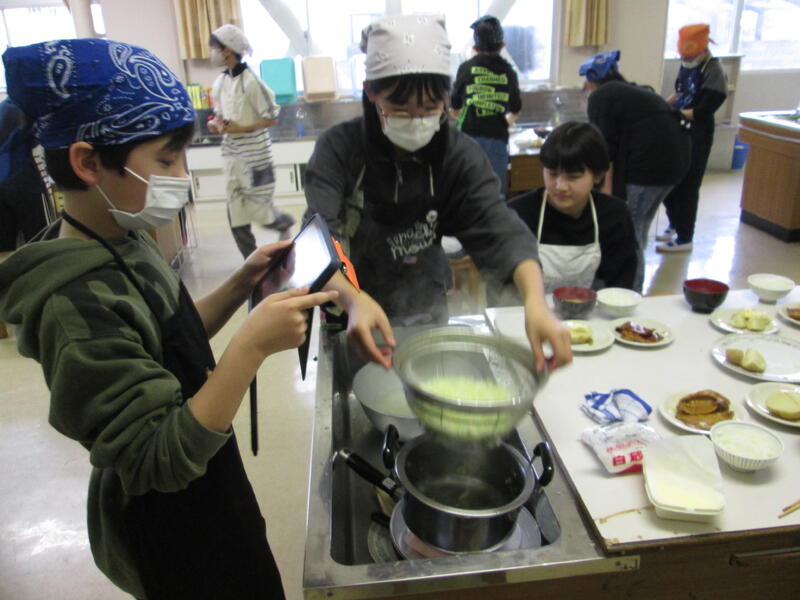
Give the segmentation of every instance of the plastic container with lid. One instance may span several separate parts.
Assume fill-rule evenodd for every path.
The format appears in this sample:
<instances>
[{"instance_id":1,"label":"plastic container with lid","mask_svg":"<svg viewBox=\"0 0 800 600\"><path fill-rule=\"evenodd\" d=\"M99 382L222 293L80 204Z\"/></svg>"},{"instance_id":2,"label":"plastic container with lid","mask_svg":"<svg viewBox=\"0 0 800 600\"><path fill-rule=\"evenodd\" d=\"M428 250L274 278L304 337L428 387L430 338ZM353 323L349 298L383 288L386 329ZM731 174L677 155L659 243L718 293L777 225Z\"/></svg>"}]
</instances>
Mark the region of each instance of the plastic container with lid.
<instances>
[{"instance_id":1,"label":"plastic container with lid","mask_svg":"<svg viewBox=\"0 0 800 600\"><path fill-rule=\"evenodd\" d=\"M649 444L646 450L643 468L646 493L658 516L662 518L691 521L707 521L722 513L725 506L725 499L722 490L722 479L713 444L706 436L694 435L665 439Z\"/></svg>"}]
</instances>

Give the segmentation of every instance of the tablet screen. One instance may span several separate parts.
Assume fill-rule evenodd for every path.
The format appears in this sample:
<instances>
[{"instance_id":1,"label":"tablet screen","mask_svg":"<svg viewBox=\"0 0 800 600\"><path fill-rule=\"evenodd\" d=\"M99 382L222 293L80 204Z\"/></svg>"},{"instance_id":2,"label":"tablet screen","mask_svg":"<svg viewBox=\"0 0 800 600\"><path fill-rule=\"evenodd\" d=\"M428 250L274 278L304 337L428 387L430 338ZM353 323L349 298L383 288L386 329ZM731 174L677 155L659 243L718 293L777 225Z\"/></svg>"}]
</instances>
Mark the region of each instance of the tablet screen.
<instances>
[{"instance_id":1,"label":"tablet screen","mask_svg":"<svg viewBox=\"0 0 800 600\"><path fill-rule=\"evenodd\" d=\"M278 258L275 267L271 267L258 286L256 292L258 301L271 294L286 289L310 286L312 292L321 289L330 277L339 267L339 260L332 246L327 228L321 218L316 214L294 239L292 245Z\"/></svg>"}]
</instances>

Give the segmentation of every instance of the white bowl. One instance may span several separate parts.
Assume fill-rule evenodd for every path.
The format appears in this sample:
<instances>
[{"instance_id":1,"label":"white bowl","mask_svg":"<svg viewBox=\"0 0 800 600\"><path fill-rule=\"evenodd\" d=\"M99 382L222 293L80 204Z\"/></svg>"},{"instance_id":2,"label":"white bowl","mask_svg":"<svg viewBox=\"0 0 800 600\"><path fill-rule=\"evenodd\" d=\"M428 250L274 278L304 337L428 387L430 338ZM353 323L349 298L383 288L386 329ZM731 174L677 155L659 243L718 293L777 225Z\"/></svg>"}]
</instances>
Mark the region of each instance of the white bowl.
<instances>
[{"instance_id":1,"label":"white bowl","mask_svg":"<svg viewBox=\"0 0 800 600\"><path fill-rule=\"evenodd\" d=\"M780 439L767 429L757 424L743 421L725 421L715 424L710 431L710 437L718 457L735 471L750 472L767 467L778 459L783 450L783 445Z\"/></svg>"},{"instance_id":2,"label":"white bowl","mask_svg":"<svg viewBox=\"0 0 800 600\"><path fill-rule=\"evenodd\" d=\"M601 289L597 293L597 306L608 315L614 317L623 317L632 314L642 298L640 294L630 289L615 287Z\"/></svg>"},{"instance_id":3,"label":"white bowl","mask_svg":"<svg viewBox=\"0 0 800 600\"><path fill-rule=\"evenodd\" d=\"M751 289L759 298L763 302L774 302L790 293L793 289L795 285L794 281L786 277L780 275L764 273L759 273L748 276L747 281Z\"/></svg>"}]
</instances>

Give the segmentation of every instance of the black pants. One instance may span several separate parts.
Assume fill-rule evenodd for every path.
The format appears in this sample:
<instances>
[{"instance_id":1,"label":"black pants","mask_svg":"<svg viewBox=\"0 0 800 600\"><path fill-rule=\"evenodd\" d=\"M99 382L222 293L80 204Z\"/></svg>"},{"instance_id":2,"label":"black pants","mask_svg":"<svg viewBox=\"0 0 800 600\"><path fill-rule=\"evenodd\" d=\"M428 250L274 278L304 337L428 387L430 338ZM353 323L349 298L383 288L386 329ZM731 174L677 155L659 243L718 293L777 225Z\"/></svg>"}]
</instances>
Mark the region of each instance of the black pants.
<instances>
[{"instance_id":1,"label":"black pants","mask_svg":"<svg viewBox=\"0 0 800 600\"><path fill-rule=\"evenodd\" d=\"M256 250L257 246L254 234L253 235L250 223L245 225L235 227L231 225L231 230L237 247L245 260L250 254ZM229 224L231 224L230 210L228 207L227 214Z\"/></svg>"},{"instance_id":2,"label":"black pants","mask_svg":"<svg viewBox=\"0 0 800 600\"><path fill-rule=\"evenodd\" d=\"M713 124L711 128L701 127L693 127L691 131L691 156L689 169L681 182L674 187L664 201L665 206L670 225L676 230L678 242L691 242L693 238L699 201L699 192L713 142L714 131Z\"/></svg>"}]
</instances>

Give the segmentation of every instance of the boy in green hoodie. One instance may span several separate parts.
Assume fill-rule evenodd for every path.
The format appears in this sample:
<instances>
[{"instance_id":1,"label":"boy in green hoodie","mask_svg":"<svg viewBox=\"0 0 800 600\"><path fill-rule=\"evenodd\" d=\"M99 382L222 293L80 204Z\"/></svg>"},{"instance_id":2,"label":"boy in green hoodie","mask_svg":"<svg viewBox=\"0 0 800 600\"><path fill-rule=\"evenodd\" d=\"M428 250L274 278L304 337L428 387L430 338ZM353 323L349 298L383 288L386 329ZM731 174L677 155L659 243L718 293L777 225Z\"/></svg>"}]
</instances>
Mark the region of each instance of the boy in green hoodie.
<instances>
[{"instance_id":1,"label":"boy in green hoodie","mask_svg":"<svg viewBox=\"0 0 800 600\"><path fill-rule=\"evenodd\" d=\"M40 362L51 393L49 422L60 432L84 445L94 468L89 485L88 526L92 553L100 569L118 586L139 598L283 598L280 576L267 543L265 524L243 467L230 424L260 364L269 354L300 345L306 334L305 311L338 296L336 292L307 293L307 288L271 295L254 309L216 364L208 342L249 295L276 252L290 242L261 246L216 290L195 304L145 231L172 222L189 198L184 151L192 135L194 113L185 89L165 65L145 49L107 40L77 38L8 49L4 54L9 99L26 114L29 123L1 142L0 175L9 173L34 143L43 145L49 173L66 197L63 217L0 265L0 318L16 325L19 352Z\"/></svg>"}]
</instances>

